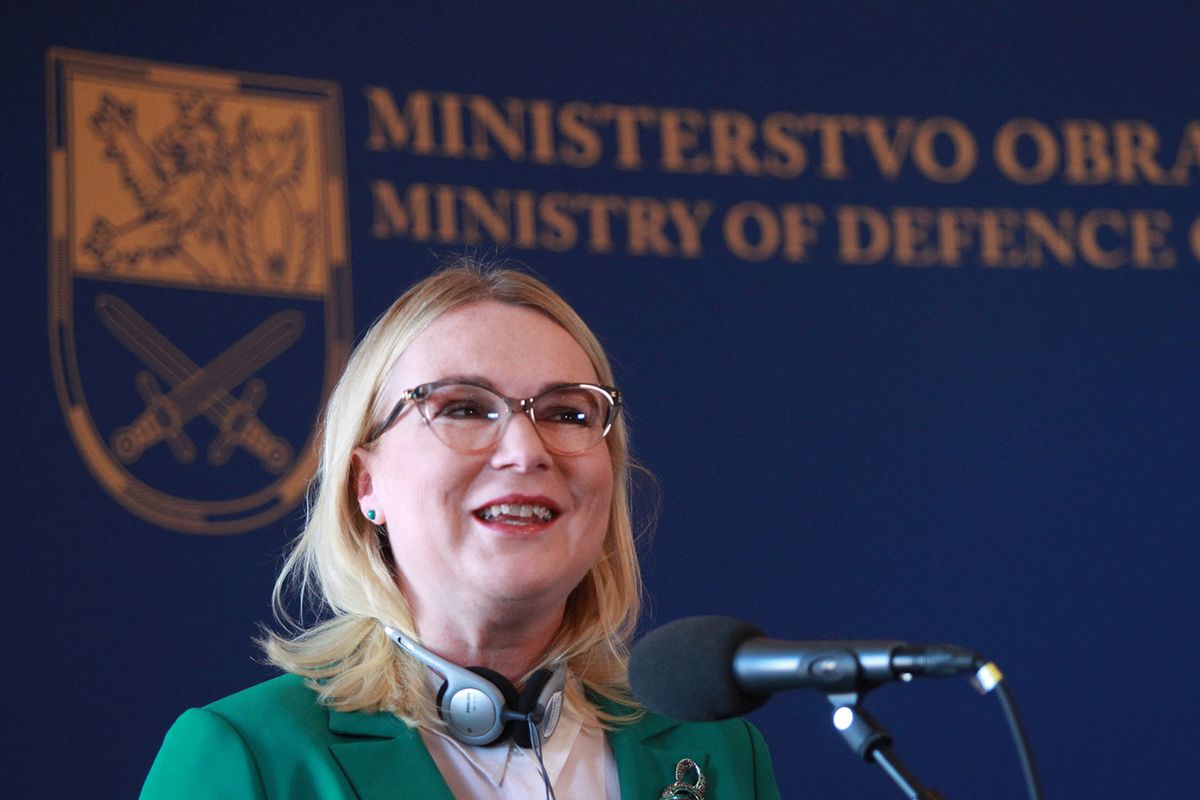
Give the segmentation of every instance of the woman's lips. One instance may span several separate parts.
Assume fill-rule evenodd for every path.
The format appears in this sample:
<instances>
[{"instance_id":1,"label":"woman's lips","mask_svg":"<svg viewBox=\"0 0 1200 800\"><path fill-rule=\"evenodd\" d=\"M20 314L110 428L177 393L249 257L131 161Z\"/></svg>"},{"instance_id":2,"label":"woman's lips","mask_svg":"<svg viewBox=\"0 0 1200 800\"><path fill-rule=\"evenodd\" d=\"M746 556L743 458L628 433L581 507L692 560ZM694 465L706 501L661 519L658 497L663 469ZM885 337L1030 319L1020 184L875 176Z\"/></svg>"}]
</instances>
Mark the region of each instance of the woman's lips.
<instances>
[{"instance_id":1,"label":"woman's lips","mask_svg":"<svg viewBox=\"0 0 1200 800\"><path fill-rule=\"evenodd\" d=\"M543 496L507 495L490 500L472 512L476 518L490 526L501 526L507 529L519 528L531 531L545 527L562 513L554 502Z\"/></svg>"}]
</instances>

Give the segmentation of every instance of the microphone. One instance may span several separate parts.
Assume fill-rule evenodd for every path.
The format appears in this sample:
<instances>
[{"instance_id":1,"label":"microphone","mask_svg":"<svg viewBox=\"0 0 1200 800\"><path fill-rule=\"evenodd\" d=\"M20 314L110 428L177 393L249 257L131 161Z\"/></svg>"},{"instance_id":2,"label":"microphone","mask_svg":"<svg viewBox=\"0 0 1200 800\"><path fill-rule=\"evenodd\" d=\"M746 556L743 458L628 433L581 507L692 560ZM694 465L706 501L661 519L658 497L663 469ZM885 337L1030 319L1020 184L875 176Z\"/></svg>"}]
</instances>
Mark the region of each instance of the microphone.
<instances>
[{"instance_id":1,"label":"microphone","mask_svg":"<svg viewBox=\"0 0 1200 800\"><path fill-rule=\"evenodd\" d=\"M894 640L834 641L793 641L769 639L754 625L725 617L701 616L679 619L645 635L632 649L629 669L630 685L637 700L651 711L679 719L701 721L741 716L763 705L774 691L796 688L812 688L831 694L865 691L886 682L922 676L942 676L977 670L985 661L973 651L952 645L912 645Z\"/></svg>"}]
</instances>

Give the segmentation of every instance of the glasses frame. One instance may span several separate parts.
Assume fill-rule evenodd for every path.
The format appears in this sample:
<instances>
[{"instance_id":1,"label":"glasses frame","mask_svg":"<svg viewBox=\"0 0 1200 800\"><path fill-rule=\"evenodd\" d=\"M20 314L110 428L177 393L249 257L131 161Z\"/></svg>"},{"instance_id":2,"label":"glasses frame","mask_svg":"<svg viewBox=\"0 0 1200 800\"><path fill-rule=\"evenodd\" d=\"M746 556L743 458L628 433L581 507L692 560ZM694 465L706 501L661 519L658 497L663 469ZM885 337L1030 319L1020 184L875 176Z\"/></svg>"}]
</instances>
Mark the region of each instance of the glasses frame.
<instances>
[{"instance_id":1,"label":"glasses frame","mask_svg":"<svg viewBox=\"0 0 1200 800\"><path fill-rule=\"evenodd\" d=\"M534 406L537 401L548 394L565 389L582 388L599 391L609 398L611 404L608 410L598 444L606 438L613 425L622 406L622 393L615 387L585 382L557 384L529 398L514 398L503 395L488 386L476 382L460 380L444 380L426 383L403 391L399 399L382 422L372 428L365 444L370 444L376 441L394 425L405 407L410 404L416 405L421 419L432 429L431 421L424 415L422 401L437 389L454 385L468 386L486 391L502 400L509 413L500 424L500 428L494 444L476 450L462 451L452 447L435 434L439 442L456 452L475 454L493 449L503 437L513 416L524 415L529 419L542 444L551 452L560 455L573 455L584 452L594 445L579 451L562 452L546 442L534 413Z\"/></svg>"}]
</instances>

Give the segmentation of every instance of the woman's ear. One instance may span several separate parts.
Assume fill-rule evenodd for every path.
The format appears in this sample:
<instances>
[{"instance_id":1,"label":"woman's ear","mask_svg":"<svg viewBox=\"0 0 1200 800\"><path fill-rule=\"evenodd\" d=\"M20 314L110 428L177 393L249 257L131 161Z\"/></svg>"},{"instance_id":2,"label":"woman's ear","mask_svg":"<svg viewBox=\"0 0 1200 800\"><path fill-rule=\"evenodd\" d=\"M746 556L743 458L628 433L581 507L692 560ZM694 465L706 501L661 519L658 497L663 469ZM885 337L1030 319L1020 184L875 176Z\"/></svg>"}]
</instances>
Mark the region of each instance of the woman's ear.
<instances>
[{"instance_id":1,"label":"woman's ear","mask_svg":"<svg viewBox=\"0 0 1200 800\"><path fill-rule=\"evenodd\" d=\"M369 521L377 525L386 525L386 518L379 498L375 495L370 467L370 453L362 447L356 447L352 454L352 466L351 475L359 505L360 511Z\"/></svg>"}]
</instances>

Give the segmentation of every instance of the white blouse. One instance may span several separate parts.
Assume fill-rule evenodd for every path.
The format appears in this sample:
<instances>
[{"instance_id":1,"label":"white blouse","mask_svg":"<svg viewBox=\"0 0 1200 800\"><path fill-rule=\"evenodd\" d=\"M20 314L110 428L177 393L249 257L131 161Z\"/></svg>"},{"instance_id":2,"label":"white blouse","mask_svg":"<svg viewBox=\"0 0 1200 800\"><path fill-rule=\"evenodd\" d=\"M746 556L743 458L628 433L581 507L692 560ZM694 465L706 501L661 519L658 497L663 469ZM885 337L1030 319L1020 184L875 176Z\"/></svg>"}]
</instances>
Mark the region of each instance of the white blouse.
<instances>
[{"instance_id":1,"label":"white blouse","mask_svg":"<svg viewBox=\"0 0 1200 800\"><path fill-rule=\"evenodd\" d=\"M442 732L420 728L420 736L450 789L458 800L536 800L547 796L534 752L520 747L511 741L488 747L464 745ZM575 798L601 798L605 800L619 800L620 794L616 762L603 730L592 715L585 721L574 708L565 707L561 718L552 735L542 743L543 757L547 773L559 800Z\"/></svg>"}]
</instances>

